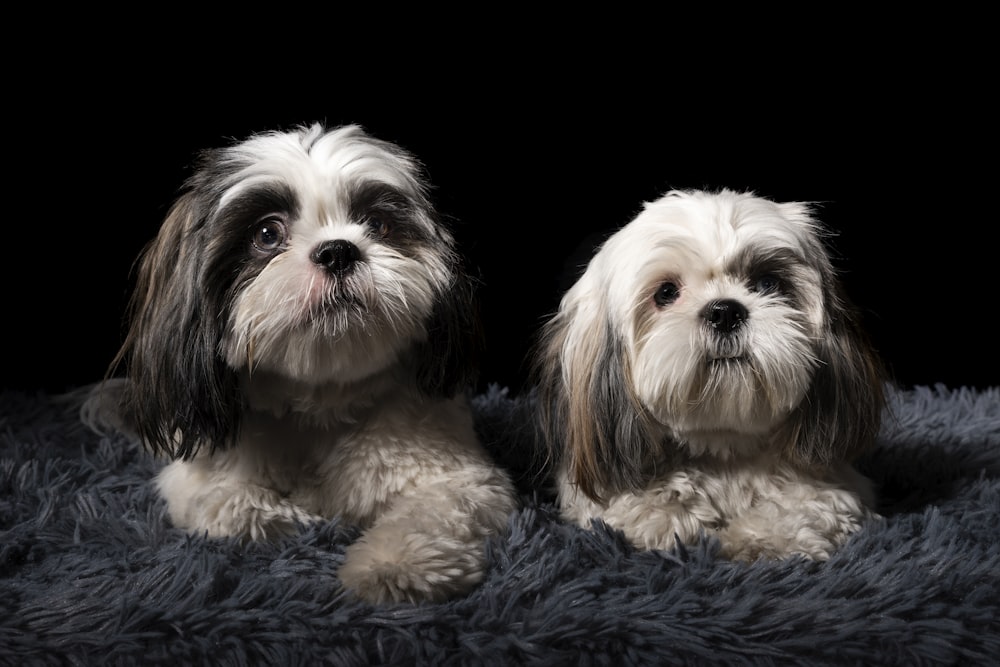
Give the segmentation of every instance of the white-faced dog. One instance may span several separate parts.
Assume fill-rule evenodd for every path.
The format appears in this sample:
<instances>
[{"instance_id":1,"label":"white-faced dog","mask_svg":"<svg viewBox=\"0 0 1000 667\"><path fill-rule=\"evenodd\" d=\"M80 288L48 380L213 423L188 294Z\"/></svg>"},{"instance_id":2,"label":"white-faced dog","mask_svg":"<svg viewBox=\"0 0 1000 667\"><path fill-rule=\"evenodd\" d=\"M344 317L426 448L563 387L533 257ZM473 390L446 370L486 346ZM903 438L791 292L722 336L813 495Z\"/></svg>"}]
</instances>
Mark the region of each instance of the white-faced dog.
<instances>
[{"instance_id":1,"label":"white-faced dog","mask_svg":"<svg viewBox=\"0 0 1000 667\"><path fill-rule=\"evenodd\" d=\"M555 458L559 507L564 518L586 527L596 518L621 531L638 548L665 549L712 534L719 539L722 555L739 561L800 555L823 561L874 513L871 484L850 466L853 459L875 441L884 404L883 366L873 350L835 272L824 243L825 234L806 203L776 203L748 192L673 191L644 206L636 218L607 239L541 331L534 361L538 382L542 430Z\"/></svg>"},{"instance_id":2,"label":"white-faced dog","mask_svg":"<svg viewBox=\"0 0 1000 667\"><path fill-rule=\"evenodd\" d=\"M401 147L372 137L356 125L328 128L318 124L256 135L219 150L206 151L140 263L127 337L117 359L127 371L119 414L151 448L173 458L155 480L174 525L199 534L267 540L291 533L302 523L338 517L364 529L348 550L338 575L347 589L370 603L439 600L468 591L483 578L486 538L504 529L517 497L508 474L496 466L477 439L465 392L473 372L479 330L472 278L465 272L452 235L432 206L422 165Z\"/></svg>"}]
</instances>

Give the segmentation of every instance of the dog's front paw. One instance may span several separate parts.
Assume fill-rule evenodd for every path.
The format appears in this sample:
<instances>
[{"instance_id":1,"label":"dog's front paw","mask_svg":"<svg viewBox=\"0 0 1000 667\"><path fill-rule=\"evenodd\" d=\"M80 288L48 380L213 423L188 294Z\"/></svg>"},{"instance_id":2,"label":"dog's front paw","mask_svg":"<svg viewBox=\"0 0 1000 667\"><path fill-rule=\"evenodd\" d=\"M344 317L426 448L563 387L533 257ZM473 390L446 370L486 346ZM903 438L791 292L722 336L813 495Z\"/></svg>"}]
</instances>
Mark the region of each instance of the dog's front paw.
<instances>
[{"instance_id":1,"label":"dog's front paw","mask_svg":"<svg viewBox=\"0 0 1000 667\"><path fill-rule=\"evenodd\" d=\"M339 576L345 588L361 599L374 604L398 603L439 602L467 592L480 582L483 576L484 556L482 544L465 542L450 536L400 532L375 529L364 535L346 550L345 560L339 571Z\"/></svg>"},{"instance_id":2,"label":"dog's front paw","mask_svg":"<svg viewBox=\"0 0 1000 667\"><path fill-rule=\"evenodd\" d=\"M762 559L767 560L778 560L800 555L812 560L821 561L828 560L830 556L839 545L841 540L835 539L813 532L806 536L798 535L793 538L774 535L735 535L729 531L720 535L721 547L718 556L735 561L750 562Z\"/></svg>"},{"instance_id":3,"label":"dog's front paw","mask_svg":"<svg viewBox=\"0 0 1000 667\"><path fill-rule=\"evenodd\" d=\"M826 561L850 536L861 528L861 522L865 515L862 511L850 512L827 511L811 513L802 511L794 512L786 508L781 513L749 515L735 520L717 533L721 543L720 556L739 561L754 561L762 558L776 560L798 555L817 561Z\"/></svg>"},{"instance_id":4,"label":"dog's front paw","mask_svg":"<svg viewBox=\"0 0 1000 667\"><path fill-rule=\"evenodd\" d=\"M157 480L159 491L167 502L169 516L174 526L193 533L206 534L210 537L236 537L246 540L271 540L294 534L302 525L320 520L318 516L309 513L272 489L248 483L208 486L197 469L184 462L174 462L164 468Z\"/></svg>"},{"instance_id":5,"label":"dog's front paw","mask_svg":"<svg viewBox=\"0 0 1000 667\"><path fill-rule=\"evenodd\" d=\"M322 520L317 516L309 513L275 494L262 503L244 497L232 500L220 506L215 525L225 525L220 534L236 535L248 540L275 540L295 534L303 525Z\"/></svg>"}]
</instances>

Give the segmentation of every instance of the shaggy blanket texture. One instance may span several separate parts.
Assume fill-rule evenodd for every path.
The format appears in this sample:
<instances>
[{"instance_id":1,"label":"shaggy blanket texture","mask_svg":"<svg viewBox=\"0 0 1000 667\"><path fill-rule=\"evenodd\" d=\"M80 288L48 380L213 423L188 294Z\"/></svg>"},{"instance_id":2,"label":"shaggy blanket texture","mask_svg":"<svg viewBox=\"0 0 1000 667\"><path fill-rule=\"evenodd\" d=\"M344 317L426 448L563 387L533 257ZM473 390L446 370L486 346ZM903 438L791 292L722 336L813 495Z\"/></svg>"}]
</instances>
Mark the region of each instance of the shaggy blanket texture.
<instances>
[{"instance_id":1,"label":"shaggy blanket texture","mask_svg":"<svg viewBox=\"0 0 1000 667\"><path fill-rule=\"evenodd\" d=\"M371 664L528 665L817 664L914 665L997 664L1000 652L1000 390L951 389L940 386L891 391L892 417L885 422L878 448L859 466L881 486L881 520L870 523L826 563L790 561L737 564L714 559L713 541L667 552L637 552L606 527L587 530L560 523L546 494L529 490L531 440L523 426L533 405L531 396L513 397L498 387L473 398L481 436L501 462L511 467L524 487L524 507L509 518L509 533L488 543L489 570L483 584L468 596L445 603L377 608L349 600L337 590L337 567L357 530L335 520L308 527L280 543L243 546L233 541L189 536L171 527L149 481L160 464L122 435L97 435L81 425L73 406L60 397L22 392L0 392L0 664L67 664L360 665Z\"/></svg>"}]
</instances>

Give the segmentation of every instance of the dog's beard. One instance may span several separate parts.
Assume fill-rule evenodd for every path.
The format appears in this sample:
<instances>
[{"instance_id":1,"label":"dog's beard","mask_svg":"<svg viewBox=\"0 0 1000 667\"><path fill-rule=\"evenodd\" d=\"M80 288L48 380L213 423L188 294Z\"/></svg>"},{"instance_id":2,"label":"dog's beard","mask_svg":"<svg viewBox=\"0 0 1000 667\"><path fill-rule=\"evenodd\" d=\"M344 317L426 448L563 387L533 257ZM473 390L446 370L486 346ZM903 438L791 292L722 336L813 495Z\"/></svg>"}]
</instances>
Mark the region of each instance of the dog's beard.
<instances>
[{"instance_id":1,"label":"dog's beard","mask_svg":"<svg viewBox=\"0 0 1000 667\"><path fill-rule=\"evenodd\" d=\"M426 336L425 323L433 307L437 279L428 266L381 246L368 249L366 258L344 274L331 274L289 252L275 257L260 274L245 283L235 296L228 335L223 344L227 362L232 368L272 371L293 379L313 383L332 381L346 383L365 378L391 365L409 344Z\"/></svg>"},{"instance_id":2,"label":"dog's beard","mask_svg":"<svg viewBox=\"0 0 1000 667\"><path fill-rule=\"evenodd\" d=\"M811 351L809 322L804 314L788 306L776 304L752 308L749 322L737 332L724 336L710 329L696 313L701 304L695 304L695 313L680 307L652 324L634 350L634 361L631 371L639 397L655 418L669 430L671 436L697 450L702 446L715 449L717 443L745 441L745 435L764 436L783 420L800 402L806 394L817 363Z\"/></svg>"}]
</instances>

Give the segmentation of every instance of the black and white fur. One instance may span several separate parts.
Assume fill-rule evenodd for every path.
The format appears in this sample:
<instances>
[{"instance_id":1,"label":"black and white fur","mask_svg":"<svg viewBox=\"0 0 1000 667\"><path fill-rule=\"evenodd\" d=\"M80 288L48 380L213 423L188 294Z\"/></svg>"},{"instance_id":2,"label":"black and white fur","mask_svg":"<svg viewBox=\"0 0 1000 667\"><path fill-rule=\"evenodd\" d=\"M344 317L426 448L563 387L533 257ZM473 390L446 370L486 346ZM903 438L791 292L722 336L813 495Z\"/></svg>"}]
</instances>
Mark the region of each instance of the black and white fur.
<instances>
[{"instance_id":1,"label":"black and white fur","mask_svg":"<svg viewBox=\"0 0 1000 667\"><path fill-rule=\"evenodd\" d=\"M115 365L123 364L127 375L119 414L151 448L172 458L155 480L174 525L199 534L269 540L293 532L302 523L337 517L364 528L360 538L348 548L339 575L345 588L373 603L444 599L467 591L483 577L485 539L503 529L517 498L508 474L497 467L477 440L466 396L481 336L472 280L464 270L452 236L432 207L422 166L399 146L372 137L355 125L331 128L315 125L258 134L223 149L206 151L140 262L128 333Z\"/></svg>"},{"instance_id":2,"label":"black and white fur","mask_svg":"<svg viewBox=\"0 0 1000 667\"><path fill-rule=\"evenodd\" d=\"M749 192L672 191L643 207L638 216L605 241L542 330L535 357L542 429L556 464L558 500L563 518L586 527L596 518L622 531L638 548L665 549L712 534L721 542L721 555L735 559L781 558L796 554L823 561L874 513L872 487L850 464L874 442L884 406L884 371L832 266L820 226L806 203L776 203Z\"/></svg>"}]
</instances>

